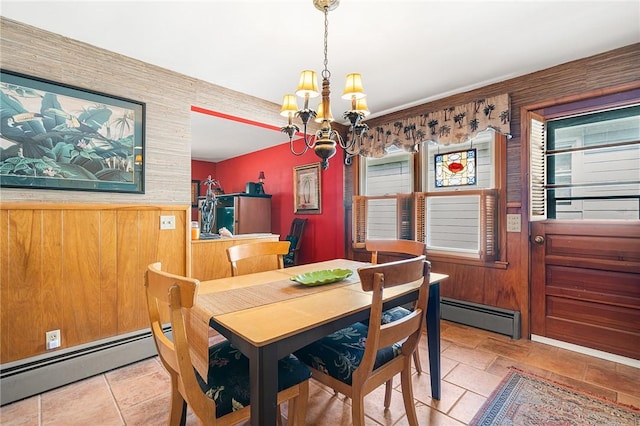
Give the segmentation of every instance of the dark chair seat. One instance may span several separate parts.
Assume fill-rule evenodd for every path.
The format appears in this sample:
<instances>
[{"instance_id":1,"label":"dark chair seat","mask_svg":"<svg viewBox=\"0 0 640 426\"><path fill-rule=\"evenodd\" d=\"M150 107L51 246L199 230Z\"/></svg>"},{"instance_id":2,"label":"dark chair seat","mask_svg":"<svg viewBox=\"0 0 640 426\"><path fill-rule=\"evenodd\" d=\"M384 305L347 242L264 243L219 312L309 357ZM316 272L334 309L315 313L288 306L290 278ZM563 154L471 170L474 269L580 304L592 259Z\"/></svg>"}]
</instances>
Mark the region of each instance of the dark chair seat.
<instances>
[{"instance_id":1,"label":"dark chair seat","mask_svg":"<svg viewBox=\"0 0 640 426\"><path fill-rule=\"evenodd\" d=\"M208 378L206 383L196 371L197 380L204 393L210 398L214 400L216 405L216 417L220 417L249 405L250 401L250 394L249 359L227 341L209 347L209 365ZM290 355L278 361L278 392L311 378L310 370L294 356Z\"/></svg>"},{"instance_id":2,"label":"dark chair seat","mask_svg":"<svg viewBox=\"0 0 640 426\"><path fill-rule=\"evenodd\" d=\"M302 362L335 378L348 385L352 385L352 373L360 366L365 350L365 344L368 331L368 327L361 323L356 323L324 337L317 341L300 349L294 353ZM390 361L401 353L401 344L397 343L378 350L374 365L374 370Z\"/></svg>"}]
</instances>

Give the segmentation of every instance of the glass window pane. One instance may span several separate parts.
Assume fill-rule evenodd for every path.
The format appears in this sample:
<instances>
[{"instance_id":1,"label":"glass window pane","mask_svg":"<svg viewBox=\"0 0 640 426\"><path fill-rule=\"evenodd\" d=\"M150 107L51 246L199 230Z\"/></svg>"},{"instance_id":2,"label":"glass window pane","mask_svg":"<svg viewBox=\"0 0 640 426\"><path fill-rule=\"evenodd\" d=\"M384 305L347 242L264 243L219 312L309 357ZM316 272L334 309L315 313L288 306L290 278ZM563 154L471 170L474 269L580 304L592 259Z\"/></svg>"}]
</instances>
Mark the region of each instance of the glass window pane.
<instances>
[{"instance_id":1,"label":"glass window pane","mask_svg":"<svg viewBox=\"0 0 640 426\"><path fill-rule=\"evenodd\" d=\"M636 106L563 119L549 121L548 148L555 151L547 155L549 170L547 184L556 186L548 189L548 210L555 213L549 216L558 219L640 219L640 106ZM613 146L621 143L625 145Z\"/></svg>"},{"instance_id":2,"label":"glass window pane","mask_svg":"<svg viewBox=\"0 0 640 426\"><path fill-rule=\"evenodd\" d=\"M397 214L397 201L394 199L375 199L368 200L367 209L367 239L397 239L397 225L398 221Z\"/></svg>"},{"instance_id":3,"label":"glass window pane","mask_svg":"<svg viewBox=\"0 0 640 426\"><path fill-rule=\"evenodd\" d=\"M432 196L426 198L427 223L425 228L426 234L427 249L447 251L453 251L465 253L479 254L480 248L480 197L476 195L462 195L458 196Z\"/></svg>"},{"instance_id":4,"label":"glass window pane","mask_svg":"<svg viewBox=\"0 0 640 426\"><path fill-rule=\"evenodd\" d=\"M411 162L412 158L410 154L402 153L403 154L389 155L381 159L369 158L362 158L364 163L362 180L363 184L362 193L370 196L400 194L412 192L412 182L413 182Z\"/></svg>"}]
</instances>

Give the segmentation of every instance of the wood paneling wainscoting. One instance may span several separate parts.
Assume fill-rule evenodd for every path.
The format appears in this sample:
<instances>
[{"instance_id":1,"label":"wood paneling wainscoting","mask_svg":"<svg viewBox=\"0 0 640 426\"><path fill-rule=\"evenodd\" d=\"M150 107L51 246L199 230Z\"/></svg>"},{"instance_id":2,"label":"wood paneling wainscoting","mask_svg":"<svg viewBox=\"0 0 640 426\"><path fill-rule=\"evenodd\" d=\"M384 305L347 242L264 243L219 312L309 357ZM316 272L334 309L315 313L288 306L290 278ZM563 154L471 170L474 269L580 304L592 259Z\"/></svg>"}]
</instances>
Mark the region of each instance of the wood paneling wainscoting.
<instances>
[{"instance_id":1,"label":"wood paneling wainscoting","mask_svg":"<svg viewBox=\"0 0 640 426\"><path fill-rule=\"evenodd\" d=\"M2 264L0 268L1 325L0 362L2 364L57 351L47 351L45 347L45 332L60 329L61 346L58 350L69 348L147 328L149 324L143 284L144 272L148 264L159 260L172 273L186 274L190 253L188 227L190 216L190 206L129 205L54 203L26 203L13 202L0 204L1 231L0 254ZM159 230L160 215L175 215L176 228L172 230Z\"/></svg>"}]
</instances>

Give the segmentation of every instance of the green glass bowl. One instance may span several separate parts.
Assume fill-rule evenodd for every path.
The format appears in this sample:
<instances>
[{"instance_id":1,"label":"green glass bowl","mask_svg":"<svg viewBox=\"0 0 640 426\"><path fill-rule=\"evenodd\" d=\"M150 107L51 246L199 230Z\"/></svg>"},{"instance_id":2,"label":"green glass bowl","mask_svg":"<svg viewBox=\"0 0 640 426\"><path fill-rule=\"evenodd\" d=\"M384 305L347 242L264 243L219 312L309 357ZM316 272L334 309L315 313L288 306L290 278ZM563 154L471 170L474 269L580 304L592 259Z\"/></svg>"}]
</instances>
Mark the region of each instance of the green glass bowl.
<instances>
[{"instance_id":1,"label":"green glass bowl","mask_svg":"<svg viewBox=\"0 0 640 426\"><path fill-rule=\"evenodd\" d=\"M304 273L289 278L297 283L308 286L314 286L327 284L340 281L352 275L353 271L349 269L332 269L328 270L323 270Z\"/></svg>"}]
</instances>

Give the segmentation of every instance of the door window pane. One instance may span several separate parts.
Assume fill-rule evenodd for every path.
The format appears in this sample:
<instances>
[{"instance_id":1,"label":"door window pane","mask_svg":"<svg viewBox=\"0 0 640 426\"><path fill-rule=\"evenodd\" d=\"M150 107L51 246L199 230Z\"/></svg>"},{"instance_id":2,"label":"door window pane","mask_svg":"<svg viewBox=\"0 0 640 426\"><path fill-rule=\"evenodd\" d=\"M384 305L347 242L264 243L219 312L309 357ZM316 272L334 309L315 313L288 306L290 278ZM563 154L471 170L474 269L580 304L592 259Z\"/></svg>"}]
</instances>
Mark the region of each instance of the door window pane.
<instances>
[{"instance_id":1,"label":"door window pane","mask_svg":"<svg viewBox=\"0 0 640 426\"><path fill-rule=\"evenodd\" d=\"M640 219L640 105L610 111L588 114L581 116L548 121L548 132L547 155L548 171L547 186L549 218L564 219Z\"/></svg>"}]
</instances>

